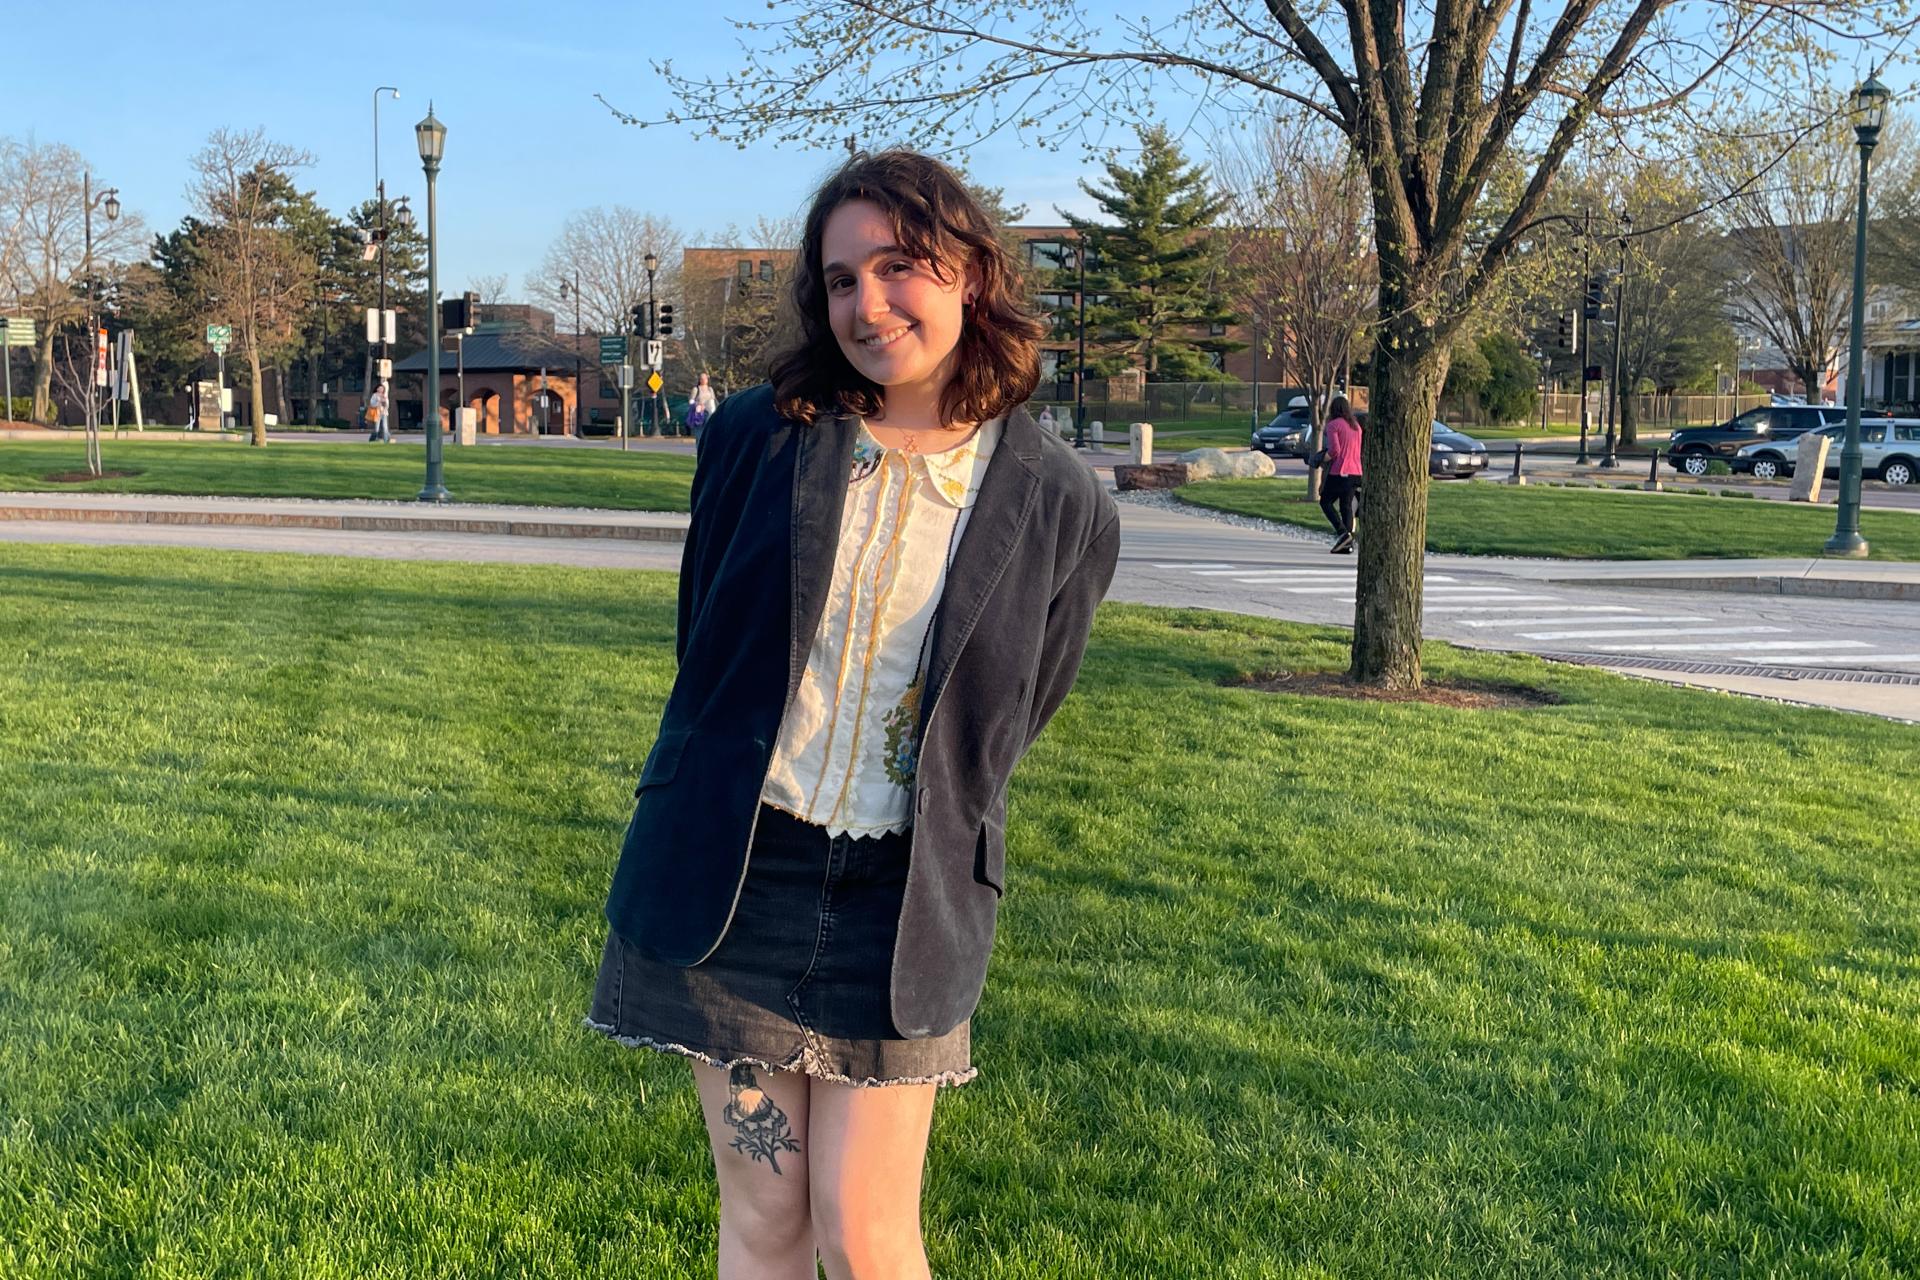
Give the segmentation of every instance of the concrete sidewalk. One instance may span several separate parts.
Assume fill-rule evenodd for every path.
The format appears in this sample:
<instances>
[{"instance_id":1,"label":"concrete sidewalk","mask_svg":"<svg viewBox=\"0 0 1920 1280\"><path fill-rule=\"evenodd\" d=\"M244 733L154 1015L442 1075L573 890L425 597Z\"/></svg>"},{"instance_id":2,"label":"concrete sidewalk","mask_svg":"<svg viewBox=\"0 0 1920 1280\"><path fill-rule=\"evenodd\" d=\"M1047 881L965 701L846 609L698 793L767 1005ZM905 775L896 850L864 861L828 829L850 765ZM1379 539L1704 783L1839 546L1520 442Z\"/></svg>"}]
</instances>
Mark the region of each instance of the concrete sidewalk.
<instances>
[{"instance_id":1,"label":"concrete sidewalk","mask_svg":"<svg viewBox=\"0 0 1920 1280\"><path fill-rule=\"evenodd\" d=\"M216 525L420 534L451 533L530 537L591 538L683 543L689 516L678 513L460 503L438 505L401 501L199 497L157 495L0 492L0 520L202 526Z\"/></svg>"}]
</instances>

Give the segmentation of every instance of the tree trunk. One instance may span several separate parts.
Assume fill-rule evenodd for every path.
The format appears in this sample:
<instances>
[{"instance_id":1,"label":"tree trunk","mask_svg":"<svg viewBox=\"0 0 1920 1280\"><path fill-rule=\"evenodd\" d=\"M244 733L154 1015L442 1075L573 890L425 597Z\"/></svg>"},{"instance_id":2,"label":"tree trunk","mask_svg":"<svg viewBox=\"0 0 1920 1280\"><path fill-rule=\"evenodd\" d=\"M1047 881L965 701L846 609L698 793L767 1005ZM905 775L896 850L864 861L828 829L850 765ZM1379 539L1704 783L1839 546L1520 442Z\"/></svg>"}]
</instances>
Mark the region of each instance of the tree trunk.
<instances>
[{"instance_id":1,"label":"tree trunk","mask_svg":"<svg viewBox=\"0 0 1920 1280\"><path fill-rule=\"evenodd\" d=\"M1618 447L1629 448L1637 446L1637 409L1634 396L1631 393L1621 396L1619 413Z\"/></svg>"},{"instance_id":2,"label":"tree trunk","mask_svg":"<svg viewBox=\"0 0 1920 1280\"><path fill-rule=\"evenodd\" d=\"M283 362L275 365L276 381L276 395L279 419L282 424L291 424L293 419L290 406L288 392L289 380L287 363Z\"/></svg>"},{"instance_id":3,"label":"tree trunk","mask_svg":"<svg viewBox=\"0 0 1920 1280\"><path fill-rule=\"evenodd\" d=\"M33 365L33 400L32 419L44 425L53 425L55 420L51 409L51 397L54 335L52 324L41 327L39 344L36 349Z\"/></svg>"},{"instance_id":4,"label":"tree trunk","mask_svg":"<svg viewBox=\"0 0 1920 1280\"><path fill-rule=\"evenodd\" d=\"M1382 312L1401 316L1385 328L1376 353L1367 427L1362 436L1363 492L1358 523L1358 584L1350 679L1389 689L1412 689L1421 684L1422 602L1430 430L1448 368L1449 349L1436 343L1412 307L1389 308L1383 301Z\"/></svg>"},{"instance_id":5,"label":"tree trunk","mask_svg":"<svg viewBox=\"0 0 1920 1280\"><path fill-rule=\"evenodd\" d=\"M1806 401L1810 405L1820 405L1823 398L1819 375L1820 371L1814 370L1808 370L1802 377Z\"/></svg>"},{"instance_id":6,"label":"tree trunk","mask_svg":"<svg viewBox=\"0 0 1920 1280\"><path fill-rule=\"evenodd\" d=\"M250 409L252 415L250 445L263 447L267 442L264 418L264 390L262 378L262 366L257 342L249 341L247 356L251 374Z\"/></svg>"}]
</instances>

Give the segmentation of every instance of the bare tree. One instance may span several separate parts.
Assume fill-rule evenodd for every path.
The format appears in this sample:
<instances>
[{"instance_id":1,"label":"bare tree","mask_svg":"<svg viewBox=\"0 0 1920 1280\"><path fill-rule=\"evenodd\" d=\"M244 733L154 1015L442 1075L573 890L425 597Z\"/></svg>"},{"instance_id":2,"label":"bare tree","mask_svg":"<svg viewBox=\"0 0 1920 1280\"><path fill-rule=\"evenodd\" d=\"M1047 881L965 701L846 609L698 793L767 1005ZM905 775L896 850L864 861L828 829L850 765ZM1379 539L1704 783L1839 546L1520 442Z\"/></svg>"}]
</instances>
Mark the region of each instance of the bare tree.
<instances>
[{"instance_id":1,"label":"bare tree","mask_svg":"<svg viewBox=\"0 0 1920 1280\"><path fill-rule=\"evenodd\" d=\"M1344 137L1319 118L1295 114L1276 116L1255 134L1228 134L1216 149L1215 170L1226 191L1231 228L1228 258L1241 305L1258 318L1263 341L1284 341L1291 349L1291 365L1309 391L1312 452L1322 447L1324 411L1342 371L1348 367L1374 315L1378 285L1370 238L1371 212L1367 176ZM1317 499L1322 475L1316 468L1309 475L1309 496Z\"/></svg>"},{"instance_id":2,"label":"bare tree","mask_svg":"<svg viewBox=\"0 0 1920 1280\"><path fill-rule=\"evenodd\" d=\"M1833 366L1847 326L1851 290L1855 145L1846 121L1823 119L1757 183L1750 179L1779 154L1781 140L1792 133L1755 120L1748 135L1724 139L1709 152L1704 166L1711 182L1726 199L1722 207L1727 308L1736 323L1772 344L1803 384L1810 402L1818 404L1826 371Z\"/></svg>"},{"instance_id":3,"label":"bare tree","mask_svg":"<svg viewBox=\"0 0 1920 1280\"><path fill-rule=\"evenodd\" d=\"M647 299L648 281L643 259L651 252L659 259L654 284L656 300L672 299L677 292L682 238L670 221L620 204L579 211L568 217L536 272L523 282L529 299L561 316L573 315L573 297L560 292L564 282L570 291L578 278L582 324L592 332L625 333L631 308Z\"/></svg>"},{"instance_id":4,"label":"bare tree","mask_svg":"<svg viewBox=\"0 0 1920 1280\"><path fill-rule=\"evenodd\" d=\"M467 290L476 294L482 303L496 303L505 301L508 290L508 275L504 273L492 273L469 276Z\"/></svg>"},{"instance_id":5,"label":"bare tree","mask_svg":"<svg viewBox=\"0 0 1920 1280\"><path fill-rule=\"evenodd\" d=\"M78 151L61 144L5 141L0 144L0 285L36 323L36 341L33 351L33 419L53 422L52 393L56 367L56 344L71 336L78 343L86 336L63 334L68 325L84 327L88 306L86 247L88 167ZM140 219L129 212L116 220L97 215L93 219L92 284L115 277L118 262L136 253L146 234Z\"/></svg>"},{"instance_id":6,"label":"bare tree","mask_svg":"<svg viewBox=\"0 0 1920 1280\"><path fill-rule=\"evenodd\" d=\"M309 303L316 263L299 248L286 223L292 171L312 162L308 153L267 139L262 129L240 132L224 129L215 130L193 161L195 176L187 196L209 231L203 285L209 319L233 325L251 373L251 444L266 445L263 370L267 362L295 339L304 307Z\"/></svg>"},{"instance_id":7,"label":"bare tree","mask_svg":"<svg viewBox=\"0 0 1920 1280\"><path fill-rule=\"evenodd\" d=\"M682 310L682 350L689 378L708 372L723 396L766 379L768 350L783 321L789 262L802 234L798 216L783 218L759 218L746 230L730 225L716 238L719 244L738 251L738 258L730 254L705 271L696 267L684 273L678 283ZM749 264L744 275L736 267L742 261ZM764 274L758 264L767 263Z\"/></svg>"},{"instance_id":8,"label":"bare tree","mask_svg":"<svg viewBox=\"0 0 1920 1280\"><path fill-rule=\"evenodd\" d=\"M1546 194L1579 139L1596 126L1652 138L1712 131L1716 119L1690 109L1704 89L1738 96L1754 56L1889 34L1903 11L1858 0L1562 0L1538 14L1532 0L1440 0L1416 8L1374 0L1195 0L1175 18L1090 24L1074 0L783 0L766 19L742 23L744 68L709 78L662 69L676 106L664 121L737 142L766 137L831 147L847 136L912 138L925 149L956 150L1004 126L1044 146L1098 141L1106 126L1159 117L1156 95L1187 86L1207 109L1244 115L1249 96L1311 110L1348 137L1368 171L1380 282L1370 383L1371 424L1362 444L1370 514L1361 544L1351 676L1389 688L1419 685L1429 431L1456 334L1544 215Z\"/></svg>"}]
</instances>

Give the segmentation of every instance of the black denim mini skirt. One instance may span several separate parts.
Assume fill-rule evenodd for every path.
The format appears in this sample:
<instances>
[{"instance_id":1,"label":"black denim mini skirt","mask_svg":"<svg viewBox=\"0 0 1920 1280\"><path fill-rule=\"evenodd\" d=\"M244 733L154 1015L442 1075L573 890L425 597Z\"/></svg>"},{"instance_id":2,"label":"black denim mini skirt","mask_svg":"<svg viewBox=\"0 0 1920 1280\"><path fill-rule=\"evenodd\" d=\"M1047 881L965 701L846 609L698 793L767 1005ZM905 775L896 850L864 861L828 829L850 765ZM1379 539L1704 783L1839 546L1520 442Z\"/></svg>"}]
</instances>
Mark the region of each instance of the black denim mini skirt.
<instances>
[{"instance_id":1,"label":"black denim mini skirt","mask_svg":"<svg viewBox=\"0 0 1920 1280\"><path fill-rule=\"evenodd\" d=\"M892 958L908 867L910 835L837 836L780 809L762 805L735 915L719 947L698 965L685 968L648 959L615 933L607 937L586 1024L624 1044L678 1054L723 1067L745 1062L851 1085L961 1084L973 1078L967 1021L938 1038L900 1039L891 1021L889 992Z\"/></svg>"}]
</instances>

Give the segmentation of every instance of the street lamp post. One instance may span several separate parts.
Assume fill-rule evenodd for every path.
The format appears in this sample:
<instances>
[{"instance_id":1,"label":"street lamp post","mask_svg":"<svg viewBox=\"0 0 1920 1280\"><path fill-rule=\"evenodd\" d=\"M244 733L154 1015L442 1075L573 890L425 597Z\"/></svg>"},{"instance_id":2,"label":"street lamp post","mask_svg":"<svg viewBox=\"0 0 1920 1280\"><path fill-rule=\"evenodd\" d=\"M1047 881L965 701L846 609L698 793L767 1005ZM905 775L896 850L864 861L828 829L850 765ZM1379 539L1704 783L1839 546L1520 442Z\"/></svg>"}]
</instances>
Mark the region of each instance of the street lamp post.
<instances>
[{"instance_id":1,"label":"street lamp post","mask_svg":"<svg viewBox=\"0 0 1920 1280\"><path fill-rule=\"evenodd\" d=\"M451 498L442 481L442 432L439 419L440 381L440 319L438 305L436 180L443 154L446 128L434 115L430 101L429 115L416 125L416 136L427 184L428 317L428 394L425 398L423 427L426 445L426 483L418 497L420 501L445 502Z\"/></svg>"},{"instance_id":2,"label":"street lamp post","mask_svg":"<svg viewBox=\"0 0 1920 1280\"><path fill-rule=\"evenodd\" d=\"M1854 94L1856 136L1860 150L1851 328L1847 388L1847 410L1843 448L1839 470L1840 488L1835 535L1824 545L1828 555L1865 557L1870 547L1859 531L1862 460L1860 438L1860 420L1864 387L1863 370L1864 350L1867 193L1871 153L1877 143L1890 93L1872 74Z\"/></svg>"},{"instance_id":3,"label":"street lamp post","mask_svg":"<svg viewBox=\"0 0 1920 1280\"><path fill-rule=\"evenodd\" d=\"M655 275L659 260L656 254L649 252L644 256L643 263L647 278L647 308L644 340L651 342L657 338L657 315L655 297ZM644 433L650 436L666 434L660 420L658 392L653 394L650 418ZM650 374L655 371L649 366Z\"/></svg>"},{"instance_id":4,"label":"street lamp post","mask_svg":"<svg viewBox=\"0 0 1920 1280\"><path fill-rule=\"evenodd\" d=\"M379 294L376 326L377 342L369 347L366 363L365 398L370 398L375 386L375 360L389 358L385 342L387 205L383 180L380 175L378 140L379 136L378 114L380 97L384 92L396 101L400 95L396 86L379 86L373 92L373 151L377 216L377 223L374 234L378 247ZM374 344L380 348L377 358L373 350Z\"/></svg>"},{"instance_id":5,"label":"street lamp post","mask_svg":"<svg viewBox=\"0 0 1920 1280\"><path fill-rule=\"evenodd\" d=\"M1599 465L1603 468L1618 468L1619 462L1616 451L1620 424L1626 410L1626 390L1622 387L1623 357L1626 335L1626 318L1624 306L1624 289L1627 267L1627 247L1632 225L1631 215L1623 209L1620 215L1621 231L1619 238L1620 261L1615 284L1614 313L1613 368L1606 429L1605 453Z\"/></svg>"},{"instance_id":6,"label":"street lamp post","mask_svg":"<svg viewBox=\"0 0 1920 1280\"><path fill-rule=\"evenodd\" d=\"M582 429L584 398L583 368L580 347L582 337L581 326L581 293L577 268L570 282L563 279L560 284L559 293L564 300L570 292L574 303L575 323L573 339L576 355L576 398L572 434L584 438Z\"/></svg>"},{"instance_id":7,"label":"street lamp post","mask_svg":"<svg viewBox=\"0 0 1920 1280\"><path fill-rule=\"evenodd\" d=\"M92 241L91 215L96 202L103 202L109 223L117 219L120 209L117 188L106 188L97 197L91 192L90 171L83 174L84 241L83 276L87 290L88 318L87 325L86 422L88 467L92 475L101 475L102 465L99 452L98 425L99 414L96 387L100 349L96 291L91 268Z\"/></svg>"}]
</instances>

